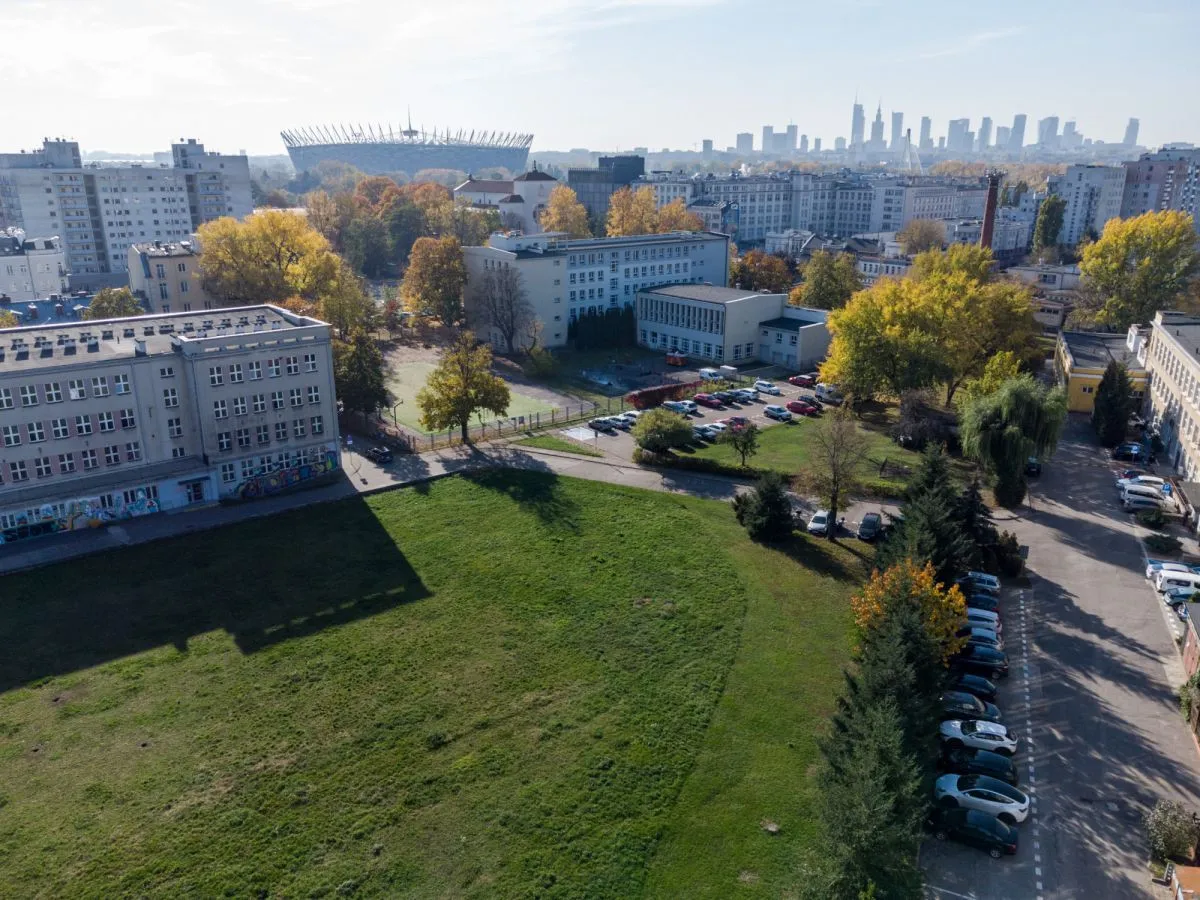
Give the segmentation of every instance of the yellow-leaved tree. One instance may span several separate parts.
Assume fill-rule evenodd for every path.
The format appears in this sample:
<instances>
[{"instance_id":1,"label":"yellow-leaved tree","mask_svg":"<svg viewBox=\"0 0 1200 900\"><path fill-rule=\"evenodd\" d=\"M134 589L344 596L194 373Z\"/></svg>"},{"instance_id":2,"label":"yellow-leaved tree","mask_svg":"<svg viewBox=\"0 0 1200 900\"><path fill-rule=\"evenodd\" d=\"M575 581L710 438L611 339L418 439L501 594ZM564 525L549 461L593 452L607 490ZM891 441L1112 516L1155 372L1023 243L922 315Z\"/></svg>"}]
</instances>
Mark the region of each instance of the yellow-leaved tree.
<instances>
[{"instance_id":1,"label":"yellow-leaved tree","mask_svg":"<svg viewBox=\"0 0 1200 900\"><path fill-rule=\"evenodd\" d=\"M965 640L956 636L966 615L965 599L956 584L947 588L936 581L933 566L929 561L920 566L906 559L881 572L876 569L862 591L851 598L851 606L858 626L865 631L869 630L898 604L911 604L921 611L926 631L943 648L943 659L947 660L962 647Z\"/></svg>"},{"instance_id":2,"label":"yellow-leaved tree","mask_svg":"<svg viewBox=\"0 0 1200 900\"><path fill-rule=\"evenodd\" d=\"M133 294L129 288L104 288L97 293L83 313L83 318L88 320L107 319L138 316L147 314L147 310Z\"/></svg>"},{"instance_id":3,"label":"yellow-leaved tree","mask_svg":"<svg viewBox=\"0 0 1200 900\"><path fill-rule=\"evenodd\" d=\"M467 278L467 274L462 247L456 237L449 236L442 238L421 237L414 243L401 289L401 296L408 310L416 314L435 316L449 326L463 318L463 294Z\"/></svg>"},{"instance_id":4,"label":"yellow-leaved tree","mask_svg":"<svg viewBox=\"0 0 1200 900\"><path fill-rule=\"evenodd\" d=\"M570 238L584 238L592 236L586 208L578 200L576 193L570 188L564 185L559 185L552 190L546 205L539 218L539 223L546 232L566 232Z\"/></svg>"},{"instance_id":5,"label":"yellow-leaved tree","mask_svg":"<svg viewBox=\"0 0 1200 900\"><path fill-rule=\"evenodd\" d=\"M686 204L682 198L676 198L658 210L656 233L667 233L679 231L692 232L704 231L704 224L700 217L687 211Z\"/></svg>"},{"instance_id":6,"label":"yellow-leaved tree","mask_svg":"<svg viewBox=\"0 0 1200 900\"><path fill-rule=\"evenodd\" d=\"M613 193L610 199L606 225L606 235L610 237L644 235L658 232L659 217L654 190L651 186L642 186L635 191L628 187L624 187Z\"/></svg>"},{"instance_id":7,"label":"yellow-leaved tree","mask_svg":"<svg viewBox=\"0 0 1200 900\"><path fill-rule=\"evenodd\" d=\"M493 357L490 346L477 342L471 331L463 331L446 351L416 397L423 426L432 431L460 427L462 440L467 441L471 417L479 411L487 411L498 417L505 415L510 402L510 392L506 382L491 372Z\"/></svg>"}]
</instances>

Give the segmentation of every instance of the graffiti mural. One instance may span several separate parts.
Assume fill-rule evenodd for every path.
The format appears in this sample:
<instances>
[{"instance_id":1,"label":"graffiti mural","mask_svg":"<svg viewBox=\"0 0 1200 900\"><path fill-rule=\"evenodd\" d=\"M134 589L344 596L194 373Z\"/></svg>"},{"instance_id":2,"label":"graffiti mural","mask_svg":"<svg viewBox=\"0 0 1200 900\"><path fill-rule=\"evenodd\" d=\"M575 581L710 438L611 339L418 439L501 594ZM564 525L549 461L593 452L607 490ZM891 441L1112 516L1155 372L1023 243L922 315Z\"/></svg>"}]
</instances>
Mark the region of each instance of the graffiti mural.
<instances>
[{"instance_id":1,"label":"graffiti mural","mask_svg":"<svg viewBox=\"0 0 1200 900\"><path fill-rule=\"evenodd\" d=\"M326 450L322 458L251 476L239 484L232 493L240 499L253 499L274 494L316 477L335 471L338 466L338 457L336 451Z\"/></svg>"},{"instance_id":2,"label":"graffiti mural","mask_svg":"<svg viewBox=\"0 0 1200 900\"><path fill-rule=\"evenodd\" d=\"M100 497L79 498L58 504L49 504L11 516L16 521L11 526L0 531L0 544L42 535L100 527L108 524L160 512L160 505L156 498L150 497L145 489L138 489L133 501L127 503L121 494L111 495L111 505L105 506Z\"/></svg>"}]
</instances>

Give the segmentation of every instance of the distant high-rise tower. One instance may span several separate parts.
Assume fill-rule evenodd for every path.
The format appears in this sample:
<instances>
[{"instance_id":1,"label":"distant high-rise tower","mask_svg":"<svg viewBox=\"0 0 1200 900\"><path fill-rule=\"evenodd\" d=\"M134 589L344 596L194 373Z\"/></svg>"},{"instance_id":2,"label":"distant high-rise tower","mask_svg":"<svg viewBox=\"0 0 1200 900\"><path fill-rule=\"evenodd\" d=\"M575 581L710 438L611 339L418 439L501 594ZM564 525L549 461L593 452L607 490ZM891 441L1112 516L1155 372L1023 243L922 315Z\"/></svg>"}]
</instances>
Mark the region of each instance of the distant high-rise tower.
<instances>
[{"instance_id":1,"label":"distant high-rise tower","mask_svg":"<svg viewBox=\"0 0 1200 900\"><path fill-rule=\"evenodd\" d=\"M753 137L752 133L738 133L736 137L736 149L737 153L745 155L753 152Z\"/></svg>"},{"instance_id":2,"label":"distant high-rise tower","mask_svg":"<svg viewBox=\"0 0 1200 900\"><path fill-rule=\"evenodd\" d=\"M822 145L822 140L819 136L813 139L812 149L814 153L820 154Z\"/></svg>"},{"instance_id":3,"label":"distant high-rise tower","mask_svg":"<svg viewBox=\"0 0 1200 900\"><path fill-rule=\"evenodd\" d=\"M921 118L919 142L918 146L921 151L933 149L933 143L931 135L932 121L930 117L926 116Z\"/></svg>"},{"instance_id":4,"label":"distant high-rise tower","mask_svg":"<svg viewBox=\"0 0 1200 900\"><path fill-rule=\"evenodd\" d=\"M793 153L797 150L798 142L798 126L793 124L789 124L786 129L786 149L788 153Z\"/></svg>"},{"instance_id":5,"label":"distant high-rise tower","mask_svg":"<svg viewBox=\"0 0 1200 900\"><path fill-rule=\"evenodd\" d=\"M855 102L853 107L852 122L850 141L850 148L857 149L861 148L864 142L865 124L865 114L862 104Z\"/></svg>"},{"instance_id":6,"label":"distant high-rise tower","mask_svg":"<svg viewBox=\"0 0 1200 900\"><path fill-rule=\"evenodd\" d=\"M871 126L871 135L869 143L870 148L874 150L881 150L886 148L884 137L884 123L882 117L881 102L877 109L877 115Z\"/></svg>"},{"instance_id":7,"label":"distant high-rise tower","mask_svg":"<svg viewBox=\"0 0 1200 900\"><path fill-rule=\"evenodd\" d=\"M1025 141L1025 133L1027 117L1025 114L1015 114L1009 137L1008 149L1011 151L1020 152L1024 145Z\"/></svg>"},{"instance_id":8,"label":"distant high-rise tower","mask_svg":"<svg viewBox=\"0 0 1200 900\"><path fill-rule=\"evenodd\" d=\"M978 150L985 151L991 146L992 127L993 123L991 117L984 117L981 121L980 127L978 133Z\"/></svg>"},{"instance_id":9,"label":"distant high-rise tower","mask_svg":"<svg viewBox=\"0 0 1200 900\"><path fill-rule=\"evenodd\" d=\"M809 151L809 139L806 134L800 136L799 150L801 154L807 154Z\"/></svg>"},{"instance_id":10,"label":"distant high-rise tower","mask_svg":"<svg viewBox=\"0 0 1200 900\"><path fill-rule=\"evenodd\" d=\"M1059 118L1056 116L1049 116L1038 121L1038 137L1037 144L1043 148L1053 148L1057 146L1058 140Z\"/></svg>"},{"instance_id":11,"label":"distant high-rise tower","mask_svg":"<svg viewBox=\"0 0 1200 900\"><path fill-rule=\"evenodd\" d=\"M969 136L969 118L949 120L945 145L945 149L950 152L969 152L973 149Z\"/></svg>"},{"instance_id":12,"label":"distant high-rise tower","mask_svg":"<svg viewBox=\"0 0 1200 900\"><path fill-rule=\"evenodd\" d=\"M1007 126L998 126L996 129L995 145L996 149L1005 150L1009 148L1011 136L1011 129Z\"/></svg>"},{"instance_id":13,"label":"distant high-rise tower","mask_svg":"<svg viewBox=\"0 0 1200 900\"><path fill-rule=\"evenodd\" d=\"M702 155L704 160L711 160L713 155L713 141L710 139L704 139L702 142Z\"/></svg>"},{"instance_id":14,"label":"distant high-rise tower","mask_svg":"<svg viewBox=\"0 0 1200 900\"><path fill-rule=\"evenodd\" d=\"M904 143L903 126L904 112L892 112L891 117L891 125L889 149L894 152L899 152L903 149Z\"/></svg>"},{"instance_id":15,"label":"distant high-rise tower","mask_svg":"<svg viewBox=\"0 0 1200 900\"><path fill-rule=\"evenodd\" d=\"M774 131L773 126L766 125L762 127L761 150L764 154L773 151L774 139Z\"/></svg>"},{"instance_id":16,"label":"distant high-rise tower","mask_svg":"<svg viewBox=\"0 0 1200 900\"><path fill-rule=\"evenodd\" d=\"M1124 135L1123 144L1131 147L1136 145L1137 141L1140 123L1138 118L1131 117L1128 122Z\"/></svg>"}]
</instances>

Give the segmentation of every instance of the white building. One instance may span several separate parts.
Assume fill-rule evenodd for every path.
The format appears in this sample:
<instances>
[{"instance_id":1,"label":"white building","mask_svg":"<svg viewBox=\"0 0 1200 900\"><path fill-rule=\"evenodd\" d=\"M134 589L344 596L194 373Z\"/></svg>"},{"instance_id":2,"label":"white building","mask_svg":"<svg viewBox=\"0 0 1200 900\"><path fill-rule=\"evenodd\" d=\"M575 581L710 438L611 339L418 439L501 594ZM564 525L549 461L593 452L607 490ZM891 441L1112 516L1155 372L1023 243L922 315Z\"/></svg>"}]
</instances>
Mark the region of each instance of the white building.
<instances>
[{"instance_id":1,"label":"white building","mask_svg":"<svg viewBox=\"0 0 1200 900\"><path fill-rule=\"evenodd\" d=\"M1048 183L1050 193L1058 195L1066 201L1062 227L1057 240L1059 244L1074 246L1090 231L1100 234L1108 220L1120 217L1124 191L1126 172L1125 167L1077 164L1069 166L1064 174L1050 177Z\"/></svg>"},{"instance_id":2,"label":"white building","mask_svg":"<svg viewBox=\"0 0 1200 900\"><path fill-rule=\"evenodd\" d=\"M488 246L463 248L468 277L466 293L469 321L479 316L472 303L490 269L517 267L528 300L542 328L540 340L544 347L566 346L569 323L582 315L633 304L638 291L647 286L683 283L726 285L728 278L729 237L725 234L678 232L666 234L571 240L562 233L522 234L492 234ZM503 348L503 336L483 320L471 321L479 336Z\"/></svg>"},{"instance_id":3,"label":"white building","mask_svg":"<svg viewBox=\"0 0 1200 900\"><path fill-rule=\"evenodd\" d=\"M910 260L904 257L891 257L883 255L877 256L857 256L855 266L864 287L872 284L881 278L901 279L907 276L912 264Z\"/></svg>"},{"instance_id":4,"label":"white building","mask_svg":"<svg viewBox=\"0 0 1200 900\"><path fill-rule=\"evenodd\" d=\"M766 235L764 246L764 252L771 254L780 254L795 259L801 257L805 252L817 239L814 232L806 230L789 229L782 232L771 232Z\"/></svg>"},{"instance_id":5,"label":"white building","mask_svg":"<svg viewBox=\"0 0 1200 900\"><path fill-rule=\"evenodd\" d=\"M66 254L58 237L30 239L0 234L0 294L14 302L44 299L56 294L64 294L68 291Z\"/></svg>"},{"instance_id":6,"label":"white building","mask_svg":"<svg viewBox=\"0 0 1200 900\"><path fill-rule=\"evenodd\" d=\"M220 306L204 290L197 270L200 257L198 248L193 239L174 243L156 242L132 245L129 250L128 271L131 291L153 310L163 313L210 310Z\"/></svg>"},{"instance_id":7,"label":"white building","mask_svg":"<svg viewBox=\"0 0 1200 900\"><path fill-rule=\"evenodd\" d=\"M1045 264L1013 266L1006 269L1004 274L1010 277L1032 286L1040 292L1065 291L1078 289L1081 278L1081 272L1078 265L1068 264L1057 265Z\"/></svg>"},{"instance_id":8,"label":"white building","mask_svg":"<svg viewBox=\"0 0 1200 900\"><path fill-rule=\"evenodd\" d=\"M267 305L202 312L0 329L0 543L94 526L125 518L213 502L224 497L251 498L273 493L339 468L338 432L329 325Z\"/></svg>"},{"instance_id":9,"label":"white building","mask_svg":"<svg viewBox=\"0 0 1200 900\"><path fill-rule=\"evenodd\" d=\"M1031 235L1029 224L1023 222L1002 220L997 218L993 223L992 251L998 255L1012 255L1024 252L1029 246ZM981 217L971 219L953 219L944 221L946 240L947 244L959 243L977 245L980 241L983 225Z\"/></svg>"},{"instance_id":10,"label":"white building","mask_svg":"<svg viewBox=\"0 0 1200 900\"><path fill-rule=\"evenodd\" d=\"M83 165L78 142L47 139L40 151L0 154L0 227L19 227L29 234L58 235L65 244L68 272L78 275L125 272L129 248L135 243L157 240L168 242L183 240L205 222L224 216L244 217L252 211L248 161L245 155L225 155L208 152L195 139L172 145L173 165Z\"/></svg>"},{"instance_id":11,"label":"white building","mask_svg":"<svg viewBox=\"0 0 1200 900\"><path fill-rule=\"evenodd\" d=\"M1146 368L1150 384L1148 393L1150 422L1158 431L1165 449L1159 460L1191 481L1200 480L1200 360L1194 350L1200 343L1200 318L1176 311L1161 311L1156 314L1149 338L1138 358Z\"/></svg>"},{"instance_id":12,"label":"white building","mask_svg":"<svg viewBox=\"0 0 1200 900\"><path fill-rule=\"evenodd\" d=\"M679 284L643 289L637 293L636 322L639 345L657 350L678 352L713 362L746 362L755 360L797 368L811 366L825 357L830 339L824 311L788 306L787 296L699 284Z\"/></svg>"},{"instance_id":13,"label":"white building","mask_svg":"<svg viewBox=\"0 0 1200 900\"><path fill-rule=\"evenodd\" d=\"M514 184L513 180L481 179L475 179L469 174L467 180L455 187L453 193L455 199L461 198L466 200L473 205L486 207L497 206L502 199L513 193Z\"/></svg>"}]
</instances>

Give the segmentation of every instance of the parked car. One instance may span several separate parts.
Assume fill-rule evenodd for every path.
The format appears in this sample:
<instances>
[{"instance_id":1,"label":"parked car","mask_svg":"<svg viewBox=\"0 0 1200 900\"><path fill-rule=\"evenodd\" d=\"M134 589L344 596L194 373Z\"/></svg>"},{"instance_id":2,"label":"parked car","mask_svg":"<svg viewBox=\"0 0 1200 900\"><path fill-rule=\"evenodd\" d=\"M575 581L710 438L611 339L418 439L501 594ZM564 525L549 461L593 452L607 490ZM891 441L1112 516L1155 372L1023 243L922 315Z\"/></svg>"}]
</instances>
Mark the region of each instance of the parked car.
<instances>
[{"instance_id":1,"label":"parked car","mask_svg":"<svg viewBox=\"0 0 1200 900\"><path fill-rule=\"evenodd\" d=\"M984 594L999 599L1000 592L999 588L993 588L988 585L974 581L966 576L956 579L956 583L965 595Z\"/></svg>"},{"instance_id":2,"label":"parked car","mask_svg":"<svg viewBox=\"0 0 1200 900\"><path fill-rule=\"evenodd\" d=\"M1187 603L1200 599L1200 592L1193 588L1187 587L1180 588L1172 588L1163 593L1163 602L1170 607L1175 608Z\"/></svg>"},{"instance_id":3,"label":"parked car","mask_svg":"<svg viewBox=\"0 0 1200 900\"><path fill-rule=\"evenodd\" d=\"M774 395L779 395L781 392L778 386L768 380L761 380L755 380L754 387L758 392Z\"/></svg>"},{"instance_id":4,"label":"parked car","mask_svg":"<svg viewBox=\"0 0 1200 900\"><path fill-rule=\"evenodd\" d=\"M721 420L707 423L707 427L713 431L719 436L719 434L729 429L725 421Z\"/></svg>"},{"instance_id":5,"label":"parked car","mask_svg":"<svg viewBox=\"0 0 1200 900\"><path fill-rule=\"evenodd\" d=\"M389 463L393 461L393 455L391 451L385 448L379 447L371 447L365 452L366 457L376 463L381 465Z\"/></svg>"},{"instance_id":6,"label":"parked car","mask_svg":"<svg viewBox=\"0 0 1200 900\"><path fill-rule=\"evenodd\" d=\"M934 808L927 820L926 824L938 841L952 840L985 850L994 859L1017 853L1018 843L1017 832L1015 828L982 811L974 809L940 809Z\"/></svg>"},{"instance_id":7,"label":"parked car","mask_svg":"<svg viewBox=\"0 0 1200 900\"><path fill-rule=\"evenodd\" d=\"M714 441L718 433L707 425L693 425L693 436L696 440L703 441Z\"/></svg>"},{"instance_id":8,"label":"parked car","mask_svg":"<svg viewBox=\"0 0 1200 900\"><path fill-rule=\"evenodd\" d=\"M858 539L869 542L874 540L878 537L882 524L882 518L879 513L867 512L863 517L859 524L857 535Z\"/></svg>"},{"instance_id":9,"label":"parked car","mask_svg":"<svg viewBox=\"0 0 1200 900\"><path fill-rule=\"evenodd\" d=\"M815 385L815 391L818 398L824 403L836 406L840 405L844 402L844 398L840 393L836 385L822 383Z\"/></svg>"},{"instance_id":10,"label":"parked car","mask_svg":"<svg viewBox=\"0 0 1200 900\"><path fill-rule=\"evenodd\" d=\"M820 399L814 394L804 394L799 397L799 399L811 405L819 412L824 409L824 405Z\"/></svg>"},{"instance_id":11,"label":"parked car","mask_svg":"<svg viewBox=\"0 0 1200 900\"><path fill-rule=\"evenodd\" d=\"M1019 789L1001 780L984 775L966 775L948 774L937 778L934 789L934 799L938 806L949 809L958 808L978 810L996 817L1006 824L1011 825L1023 822L1028 818L1031 804L1029 796Z\"/></svg>"},{"instance_id":12,"label":"parked car","mask_svg":"<svg viewBox=\"0 0 1200 900\"><path fill-rule=\"evenodd\" d=\"M830 522L830 511L821 509L815 512L809 521L807 528L808 534L824 536L827 535Z\"/></svg>"},{"instance_id":13,"label":"parked car","mask_svg":"<svg viewBox=\"0 0 1200 900\"><path fill-rule=\"evenodd\" d=\"M951 659L950 665L953 670L980 675L990 679L1002 678L1007 676L1009 671L1009 663L1006 654L991 648L974 645L968 645Z\"/></svg>"},{"instance_id":14,"label":"parked car","mask_svg":"<svg viewBox=\"0 0 1200 900\"><path fill-rule=\"evenodd\" d=\"M633 422L623 416L617 415L608 417L608 420L614 428L626 431L630 430L632 428Z\"/></svg>"},{"instance_id":15,"label":"parked car","mask_svg":"<svg viewBox=\"0 0 1200 900\"><path fill-rule=\"evenodd\" d=\"M634 424L643 413L643 411L637 410L629 410L620 414L620 418L624 418L632 424Z\"/></svg>"},{"instance_id":16,"label":"parked car","mask_svg":"<svg viewBox=\"0 0 1200 900\"><path fill-rule=\"evenodd\" d=\"M973 645L988 646L1000 650L1004 650L1004 644L998 633L985 625L977 625L969 623L957 630L956 636L960 638L966 638L968 646Z\"/></svg>"},{"instance_id":17,"label":"parked car","mask_svg":"<svg viewBox=\"0 0 1200 900\"><path fill-rule=\"evenodd\" d=\"M1001 586L999 580L996 576L986 573L972 570L967 572L965 577L975 584L983 586L992 591L999 592Z\"/></svg>"},{"instance_id":18,"label":"parked car","mask_svg":"<svg viewBox=\"0 0 1200 900\"><path fill-rule=\"evenodd\" d=\"M1111 459L1119 461L1137 461L1143 458L1144 454L1142 445L1138 443L1124 443L1119 445L1111 451Z\"/></svg>"},{"instance_id":19,"label":"parked car","mask_svg":"<svg viewBox=\"0 0 1200 900\"><path fill-rule=\"evenodd\" d=\"M784 422L792 421L792 413L782 406L772 404L765 407L763 413L765 417Z\"/></svg>"},{"instance_id":20,"label":"parked car","mask_svg":"<svg viewBox=\"0 0 1200 900\"><path fill-rule=\"evenodd\" d=\"M1000 636L1004 631L997 612L968 606L966 612L966 622L970 626L987 628Z\"/></svg>"},{"instance_id":21,"label":"parked car","mask_svg":"<svg viewBox=\"0 0 1200 900\"><path fill-rule=\"evenodd\" d=\"M1015 786L1019 783L1015 765L1010 758L990 751L965 748L947 748L939 761L938 766L942 771L968 775L973 774L984 775L998 779Z\"/></svg>"},{"instance_id":22,"label":"parked car","mask_svg":"<svg viewBox=\"0 0 1200 900\"><path fill-rule=\"evenodd\" d=\"M966 673L959 673L951 684L951 688L956 691L970 693L984 701L993 702L997 694L997 688L994 683L983 677Z\"/></svg>"},{"instance_id":23,"label":"parked car","mask_svg":"<svg viewBox=\"0 0 1200 900\"><path fill-rule=\"evenodd\" d=\"M1042 464L1037 457L1032 456L1027 459L1025 467L1025 473L1027 477L1039 477L1042 472Z\"/></svg>"},{"instance_id":24,"label":"parked car","mask_svg":"<svg viewBox=\"0 0 1200 900\"><path fill-rule=\"evenodd\" d=\"M794 386L801 387L811 387L815 386L817 375L811 374L800 374L789 377L787 381Z\"/></svg>"},{"instance_id":25,"label":"parked car","mask_svg":"<svg viewBox=\"0 0 1200 900\"><path fill-rule=\"evenodd\" d=\"M615 429L611 422L607 417L600 417L588 421L587 426L597 432L610 432Z\"/></svg>"},{"instance_id":26,"label":"parked car","mask_svg":"<svg viewBox=\"0 0 1200 900\"><path fill-rule=\"evenodd\" d=\"M1184 564L1164 561L1160 560L1149 560L1145 570L1145 577L1148 579L1154 578L1160 571L1193 572L1194 568Z\"/></svg>"},{"instance_id":27,"label":"parked car","mask_svg":"<svg viewBox=\"0 0 1200 900\"><path fill-rule=\"evenodd\" d=\"M1164 479L1158 476L1139 474L1133 476L1117 478L1115 484L1117 490L1120 494L1124 488L1135 485L1148 486L1156 489L1160 489L1162 485L1166 483Z\"/></svg>"},{"instance_id":28,"label":"parked car","mask_svg":"<svg viewBox=\"0 0 1200 900\"><path fill-rule=\"evenodd\" d=\"M999 613L1000 600L993 595L985 593L967 593L966 600L969 608L985 610Z\"/></svg>"},{"instance_id":29,"label":"parked car","mask_svg":"<svg viewBox=\"0 0 1200 900\"><path fill-rule=\"evenodd\" d=\"M676 400L666 400L661 404L664 409L681 414L687 414L687 408L682 401Z\"/></svg>"},{"instance_id":30,"label":"parked car","mask_svg":"<svg viewBox=\"0 0 1200 900\"><path fill-rule=\"evenodd\" d=\"M758 401L758 392L751 388L738 388L731 391L737 401L743 403Z\"/></svg>"},{"instance_id":31,"label":"parked car","mask_svg":"<svg viewBox=\"0 0 1200 900\"><path fill-rule=\"evenodd\" d=\"M1016 734L1000 723L977 720L956 720L944 720L939 727L939 736L947 747L966 747L986 750L1010 756L1016 752L1018 743Z\"/></svg>"},{"instance_id":32,"label":"parked car","mask_svg":"<svg viewBox=\"0 0 1200 900\"><path fill-rule=\"evenodd\" d=\"M724 405L735 402L736 398L732 391L716 391L710 395Z\"/></svg>"},{"instance_id":33,"label":"parked car","mask_svg":"<svg viewBox=\"0 0 1200 900\"><path fill-rule=\"evenodd\" d=\"M1118 487L1121 480L1134 478L1145 474L1144 469L1132 468L1127 468L1116 473L1116 479L1118 483Z\"/></svg>"},{"instance_id":34,"label":"parked car","mask_svg":"<svg viewBox=\"0 0 1200 900\"><path fill-rule=\"evenodd\" d=\"M711 408L718 409L724 405L721 400L717 399L714 395L706 393L697 393L693 399L696 404Z\"/></svg>"},{"instance_id":35,"label":"parked car","mask_svg":"<svg viewBox=\"0 0 1200 900\"><path fill-rule=\"evenodd\" d=\"M942 710L949 718L972 719L979 719L995 722L999 722L1001 718L1000 710L994 704L983 701L972 694L956 691L944 691L939 699Z\"/></svg>"},{"instance_id":36,"label":"parked car","mask_svg":"<svg viewBox=\"0 0 1200 900\"><path fill-rule=\"evenodd\" d=\"M729 428L738 429L744 428L750 424L749 419L743 416L735 415L736 416L731 416L724 420L725 423Z\"/></svg>"},{"instance_id":37,"label":"parked car","mask_svg":"<svg viewBox=\"0 0 1200 900\"><path fill-rule=\"evenodd\" d=\"M802 400L794 400L788 402L786 405L787 410L795 414L809 416L817 414L818 410L814 405Z\"/></svg>"}]
</instances>

